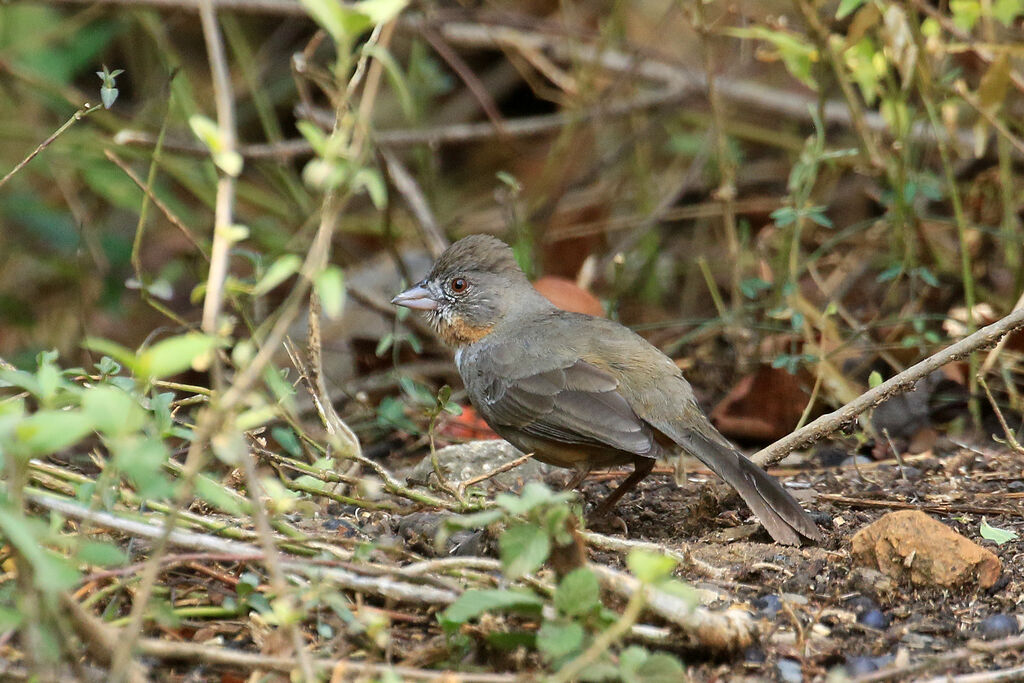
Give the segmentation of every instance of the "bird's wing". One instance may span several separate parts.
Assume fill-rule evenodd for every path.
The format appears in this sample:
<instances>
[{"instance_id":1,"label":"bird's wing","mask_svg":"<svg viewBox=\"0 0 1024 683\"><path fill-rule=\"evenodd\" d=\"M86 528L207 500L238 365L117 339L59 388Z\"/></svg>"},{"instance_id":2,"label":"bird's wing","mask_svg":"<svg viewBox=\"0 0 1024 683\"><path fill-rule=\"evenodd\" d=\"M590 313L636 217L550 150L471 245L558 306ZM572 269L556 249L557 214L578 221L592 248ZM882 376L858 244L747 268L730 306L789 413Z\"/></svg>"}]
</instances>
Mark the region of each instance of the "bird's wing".
<instances>
[{"instance_id":1,"label":"bird's wing","mask_svg":"<svg viewBox=\"0 0 1024 683\"><path fill-rule=\"evenodd\" d=\"M650 453L654 446L652 430L636 414L619 391L619 383L612 375L585 361L569 359L538 371L530 373L512 364L496 363L496 367L477 376L476 380L467 382L482 414L492 426L513 428L535 437L592 447L611 448L641 455ZM492 359L502 357L498 353L490 355Z\"/></svg>"}]
</instances>

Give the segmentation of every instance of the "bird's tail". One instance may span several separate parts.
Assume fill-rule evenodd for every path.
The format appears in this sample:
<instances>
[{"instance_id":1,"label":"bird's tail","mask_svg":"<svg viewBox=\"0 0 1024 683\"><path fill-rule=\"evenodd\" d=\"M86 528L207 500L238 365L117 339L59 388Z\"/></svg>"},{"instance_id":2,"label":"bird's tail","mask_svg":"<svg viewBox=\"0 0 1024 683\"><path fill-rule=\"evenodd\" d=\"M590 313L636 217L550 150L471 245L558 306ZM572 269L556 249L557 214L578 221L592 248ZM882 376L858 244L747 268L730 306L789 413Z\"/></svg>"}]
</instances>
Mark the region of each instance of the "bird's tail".
<instances>
[{"instance_id":1,"label":"bird's tail","mask_svg":"<svg viewBox=\"0 0 1024 683\"><path fill-rule=\"evenodd\" d=\"M821 532L807 513L778 481L720 437L721 441L692 430L687 432L680 445L691 455L696 457L736 490L775 541L783 544L799 545L801 536L820 542L823 538Z\"/></svg>"}]
</instances>

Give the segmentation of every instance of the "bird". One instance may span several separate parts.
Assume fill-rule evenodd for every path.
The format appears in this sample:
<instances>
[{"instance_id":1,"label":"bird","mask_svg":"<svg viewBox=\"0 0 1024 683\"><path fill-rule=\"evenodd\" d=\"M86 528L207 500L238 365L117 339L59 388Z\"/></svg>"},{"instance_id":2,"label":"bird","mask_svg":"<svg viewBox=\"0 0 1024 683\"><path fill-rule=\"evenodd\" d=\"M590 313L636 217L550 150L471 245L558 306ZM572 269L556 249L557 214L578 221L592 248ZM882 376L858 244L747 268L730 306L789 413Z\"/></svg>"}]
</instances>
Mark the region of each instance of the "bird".
<instances>
[{"instance_id":1,"label":"bird","mask_svg":"<svg viewBox=\"0 0 1024 683\"><path fill-rule=\"evenodd\" d=\"M589 519L600 518L652 471L656 462L685 454L695 457L736 490L776 543L798 545L802 538L820 542L823 537L814 521L781 484L732 445L713 425L697 403L694 392L675 362L636 333L613 320L560 310L535 290L517 263L511 248L497 237L475 233L453 243L439 256L426 277L393 298L391 303L423 312L438 336L455 350L455 361L469 399L480 416L501 437L543 463L575 470L565 489L576 489L592 470L632 464L633 472L593 510Z\"/></svg>"}]
</instances>

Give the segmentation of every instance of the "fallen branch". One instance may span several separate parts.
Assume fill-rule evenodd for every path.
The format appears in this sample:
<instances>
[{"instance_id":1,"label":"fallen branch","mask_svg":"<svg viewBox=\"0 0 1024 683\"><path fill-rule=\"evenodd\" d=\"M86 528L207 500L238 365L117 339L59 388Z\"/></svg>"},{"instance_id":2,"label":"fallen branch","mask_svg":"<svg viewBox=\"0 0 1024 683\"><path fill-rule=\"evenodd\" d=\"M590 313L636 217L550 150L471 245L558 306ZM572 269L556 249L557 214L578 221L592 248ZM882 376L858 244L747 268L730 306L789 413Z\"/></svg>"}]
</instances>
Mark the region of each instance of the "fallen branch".
<instances>
[{"instance_id":1,"label":"fallen branch","mask_svg":"<svg viewBox=\"0 0 1024 683\"><path fill-rule=\"evenodd\" d=\"M1006 334L1024 326L1024 309L1019 309L914 365L858 397L841 408L818 418L802 428L777 441L754 455L751 459L762 467L772 466L793 450L806 446L841 429L854 421L857 416L894 395L912 390L918 381L944 365L964 358L973 352L993 346Z\"/></svg>"},{"instance_id":2,"label":"fallen branch","mask_svg":"<svg viewBox=\"0 0 1024 683\"><path fill-rule=\"evenodd\" d=\"M952 651L931 656L910 664L892 667L872 672L850 679L850 683L877 683L894 680L908 680L911 674L919 673L930 669L945 668L981 654L992 654L1024 648L1024 634L990 642L970 641L967 646ZM958 680L941 677L940 681ZM1001 680L1020 680L1017 678L1005 678Z\"/></svg>"},{"instance_id":3,"label":"fallen branch","mask_svg":"<svg viewBox=\"0 0 1024 683\"><path fill-rule=\"evenodd\" d=\"M303 575L310 579L330 582L340 589L369 594L405 602L435 605L449 605L459 596L455 591L398 580L389 576L368 576L337 567L327 567L292 559L282 559L280 563L282 569ZM69 518L84 519L95 525L115 530L130 536L157 539L164 533L164 526L125 518L106 512L94 511L67 500L27 490L24 496L35 505L59 512ZM213 552L234 554L240 561L263 561L267 555L259 547L206 534L173 530L166 540L172 545Z\"/></svg>"},{"instance_id":4,"label":"fallen branch","mask_svg":"<svg viewBox=\"0 0 1024 683\"><path fill-rule=\"evenodd\" d=\"M590 564L589 568L597 575L603 587L627 599L637 590L646 590L645 603L646 609L669 621L682 629L683 633L699 647L717 652L739 652L754 643L757 632L755 623L749 613L739 610L711 611L701 606L695 606L683 599L650 586L645 586L634 577L606 566Z\"/></svg>"}]
</instances>

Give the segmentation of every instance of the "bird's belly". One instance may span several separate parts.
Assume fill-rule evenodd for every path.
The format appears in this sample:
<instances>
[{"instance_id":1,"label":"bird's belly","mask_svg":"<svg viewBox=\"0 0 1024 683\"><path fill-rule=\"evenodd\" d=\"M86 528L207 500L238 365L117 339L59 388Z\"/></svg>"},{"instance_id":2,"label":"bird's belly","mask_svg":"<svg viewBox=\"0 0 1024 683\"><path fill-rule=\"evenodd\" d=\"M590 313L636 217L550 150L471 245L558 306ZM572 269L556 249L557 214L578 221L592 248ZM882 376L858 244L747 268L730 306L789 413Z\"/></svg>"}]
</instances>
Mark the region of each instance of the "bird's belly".
<instances>
[{"instance_id":1,"label":"bird's belly","mask_svg":"<svg viewBox=\"0 0 1024 683\"><path fill-rule=\"evenodd\" d=\"M597 469L633 463L638 456L620 450L557 442L536 437L513 430L496 429L500 435L525 453L531 453L535 459L553 466L566 468L579 469L585 466L590 469Z\"/></svg>"}]
</instances>

